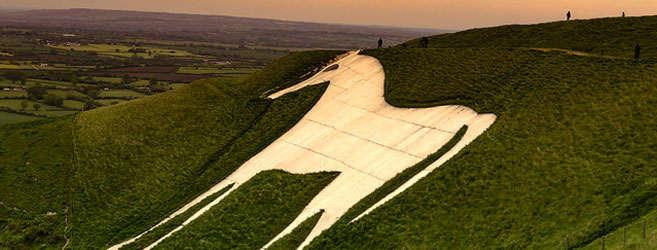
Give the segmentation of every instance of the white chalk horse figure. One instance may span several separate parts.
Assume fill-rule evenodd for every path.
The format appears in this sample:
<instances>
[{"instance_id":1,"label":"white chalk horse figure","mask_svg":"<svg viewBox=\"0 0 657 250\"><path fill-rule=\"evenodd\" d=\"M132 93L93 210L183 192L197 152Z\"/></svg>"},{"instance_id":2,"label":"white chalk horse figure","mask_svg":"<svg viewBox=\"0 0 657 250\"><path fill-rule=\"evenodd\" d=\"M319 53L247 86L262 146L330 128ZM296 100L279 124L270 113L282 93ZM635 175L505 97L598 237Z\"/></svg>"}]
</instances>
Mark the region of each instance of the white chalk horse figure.
<instances>
[{"instance_id":1,"label":"white chalk horse figure","mask_svg":"<svg viewBox=\"0 0 657 250\"><path fill-rule=\"evenodd\" d=\"M234 183L231 189L195 214L180 226L147 248L151 248L206 212L233 191L259 173L268 170L278 169L298 174L315 173L325 171L341 172L338 176L317 195L310 202L292 223L262 248L266 249L277 240L293 231L299 224L320 211L325 211L299 249L303 248L322 232L330 227L353 206L360 200L374 191L397 174L421 161L447 143L463 125L467 125L468 129L465 135L454 147L435 162L356 218L360 218L406 189L448 160L487 129L497 118L492 114L478 114L469 108L453 105L428 108L396 108L386 103L383 97L384 71L379 61L372 57L349 52L308 80L269 96L269 98L276 98L309 85L330 82L327 90L315 106L289 131L243 165L231 175L184 207L172 214L169 219L179 215L198 202ZM117 248L135 240L138 236L112 248ZM165 223L167 218L155 227Z\"/></svg>"}]
</instances>

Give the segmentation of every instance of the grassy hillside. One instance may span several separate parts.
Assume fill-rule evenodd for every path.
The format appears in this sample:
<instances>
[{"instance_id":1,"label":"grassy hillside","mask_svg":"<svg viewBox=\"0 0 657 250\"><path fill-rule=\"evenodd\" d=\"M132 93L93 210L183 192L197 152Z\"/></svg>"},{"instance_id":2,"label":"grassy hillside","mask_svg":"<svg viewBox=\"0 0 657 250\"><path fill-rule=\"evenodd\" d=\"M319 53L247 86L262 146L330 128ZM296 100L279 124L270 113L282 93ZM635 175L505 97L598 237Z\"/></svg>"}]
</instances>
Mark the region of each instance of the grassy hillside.
<instances>
[{"instance_id":1,"label":"grassy hillside","mask_svg":"<svg viewBox=\"0 0 657 250\"><path fill-rule=\"evenodd\" d=\"M37 117L20 114L11 113L3 111L0 111L0 125L10 124L15 123L26 122L40 119L40 117Z\"/></svg>"},{"instance_id":2,"label":"grassy hillside","mask_svg":"<svg viewBox=\"0 0 657 250\"><path fill-rule=\"evenodd\" d=\"M341 51L315 51L295 53L241 81L216 79L201 81L171 92L113 106L81 113L74 117L1 127L0 134L1 175L0 182L4 190L16 190L16 192L4 192L0 197L0 226L7 229L0 233L0 245L12 248L29 248L42 244L46 248L62 248L68 236L74 249L93 249L119 242L145 230L222 179L290 128L314 105L326 88L326 84L316 85L274 100L262 99L263 92L303 80L311 75L305 74L321 67Z\"/></svg>"},{"instance_id":3,"label":"grassy hillside","mask_svg":"<svg viewBox=\"0 0 657 250\"><path fill-rule=\"evenodd\" d=\"M529 25L513 25L469 30L456 33L438 35L429 38L429 47L436 48L473 48L482 47L509 48L513 47L552 48L569 49L603 55L609 55L627 58L634 58L634 46L638 43L643 47L642 54L645 58L657 59L657 34L653 31L657 21L657 16L645 16L647 17L605 18L599 19L566 21ZM406 43L411 46L419 47L419 38Z\"/></svg>"},{"instance_id":4,"label":"grassy hillside","mask_svg":"<svg viewBox=\"0 0 657 250\"><path fill-rule=\"evenodd\" d=\"M82 113L76 121L75 150L75 169L73 179L74 201L74 219L73 236L75 246L84 248L119 242L148 228L225 177L296 123L320 97L327 85L319 85L274 101L259 98L263 91L297 80L306 72L322 65L339 52L319 52L296 53L244 80L239 81L221 80L205 80L169 93ZM266 82L259 75L271 76ZM290 70L278 72L281 68Z\"/></svg>"},{"instance_id":5,"label":"grassy hillside","mask_svg":"<svg viewBox=\"0 0 657 250\"><path fill-rule=\"evenodd\" d=\"M604 243L605 249L614 250L618 249L639 250L648 250L657 248L657 210L653 210L653 211L639 219L636 220L627 225L612 232L604 236ZM597 250L602 248L602 236L600 238L581 248L583 250ZM644 220L645 222L645 238L644 235Z\"/></svg>"},{"instance_id":6,"label":"grassy hillside","mask_svg":"<svg viewBox=\"0 0 657 250\"><path fill-rule=\"evenodd\" d=\"M646 214L657 206L655 179L657 175L657 143L652 139L657 137L657 112L653 111L657 100L657 72L653 63L574 56L555 52L541 52L522 49L388 49L364 52L382 61L386 74L386 100L397 106L430 106L443 103L464 104L476 109L497 114L498 118L492 128L450 161L395 199L353 224L334 227L314 242L309 249L552 249L565 247L565 235L570 236L570 247L582 246Z\"/></svg>"},{"instance_id":7,"label":"grassy hillside","mask_svg":"<svg viewBox=\"0 0 657 250\"><path fill-rule=\"evenodd\" d=\"M131 243L120 248L122 250L133 250L143 249L164 236L181 225L192 216L201 209L228 191L234 186L230 185L221 190L207 197L200 202L190 208L186 211L180 215L168 221L162 225L156 228L145 234Z\"/></svg>"},{"instance_id":8,"label":"grassy hillside","mask_svg":"<svg viewBox=\"0 0 657 250\"><path fill-rule=\"evenodd\" d=\"M51 119L19 124L0 126L0 191L0 225L0 249L12 249L51 248L61 248L65 243L66 239L65 234L70 214L69 208L70 204L69 187L71 159L71 117L55 120Z\"/></svg>"},{"instance_id":9,"label":"grassy hillside","mask_svg":"<svg viewBox=\"0 0 657 250\"><path fill-rule=\"evenodd\" d=\"M348 221L396 185L394 181L353 208L337 224L312 242L308 249L564 249L567 237L570 249L597 249L605 235L609 249L621 249L620 235L627 228L627 249L653 249L657 207L657 116L657 49L648 43L657 40L650 31L657 17L614 18L480 29L430 37L430 49L400 47L362 52L380 60L386 73L385 98L393 106L417 108L456 103L499 116L490 129L444 165L394 199L352 224ZM241 80L205 80L171 92L55 120L44 120L0 128L0 187L19 191L0 193L0 227L0 248L61 247L69 236L75 249L96 248L116 243L145 230L222 179L293 126L321 96L327 83L309 87L274 100L263 99L263 95L306 79L338 52L317 51L293 54ZM333 178L334 174L294 175L273 171L262 174L235 191L209 212L158 246L163 249L196 248L256 249L268 241L300 212L306 202ZM317 220L317 214L276 244L275 248L290 249L299 244ZM635 41L644 44L644 60L631 60ZM163 232L158 231L130 247L146 246ZM644 217L648 222L648 238L638 237ZM415 167L397 177L400 181L415 171ZM531 48L559 48L544 51Z\"/></svg>"},{"instance_id":10,"label":"grassy hillside","mask_svg":"<svg viewBox=\"0 0 657 250\"><path fill-rule=\"evenodd\" d=\"M289 234L283 237L277 241L272 244L268 249L273 250L283 250L294 249L301 245L306 238L311 232L314 227L317 223L323 213L319 211L318 213L307 219L298 226Z\"/></svg>"},{"instance_id":11,"label":"grassy hillside","mask_svg":"<svg viewBox=\"0 0 657 250\"><path fill-rule=\"evenodd\" d=\"M258 249L263 246L291 223L313 197L337 176L337 173L325 173L302 175L294 175L278 170L262 172L229 195L221 202L182 230L162 242L156 249L224 249L228 250L239 249Z\"/></svg>"}]
</instances>

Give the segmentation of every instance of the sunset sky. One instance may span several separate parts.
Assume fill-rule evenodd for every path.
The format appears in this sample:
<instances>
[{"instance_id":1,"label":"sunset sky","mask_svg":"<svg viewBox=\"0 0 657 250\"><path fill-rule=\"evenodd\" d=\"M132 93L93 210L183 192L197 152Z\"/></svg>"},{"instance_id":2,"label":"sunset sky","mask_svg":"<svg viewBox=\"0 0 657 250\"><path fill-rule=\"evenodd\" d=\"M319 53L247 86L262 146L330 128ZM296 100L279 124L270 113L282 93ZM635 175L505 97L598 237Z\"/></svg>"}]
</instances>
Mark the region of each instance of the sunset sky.
<instances>
[{"instance_id":1,"label":"sunset sky","mask_svg":"<svg viewBox=\"0 0 657 250\"><path fill-rule=\"evenodd\" d=\"M567 10L573 11L574 18L588 18L610 16L620 16L624 10L628 16L657 15L657 0L183 0L111 0L2 0L0 8L30 8L34 9L51 8L92 8L155 11L182 13L215 14L237 16L283 19L287 20L351 24L398 26L461 30L469 28L511 24L536 23L563 19Z\"/></svg>"}]
</instances>

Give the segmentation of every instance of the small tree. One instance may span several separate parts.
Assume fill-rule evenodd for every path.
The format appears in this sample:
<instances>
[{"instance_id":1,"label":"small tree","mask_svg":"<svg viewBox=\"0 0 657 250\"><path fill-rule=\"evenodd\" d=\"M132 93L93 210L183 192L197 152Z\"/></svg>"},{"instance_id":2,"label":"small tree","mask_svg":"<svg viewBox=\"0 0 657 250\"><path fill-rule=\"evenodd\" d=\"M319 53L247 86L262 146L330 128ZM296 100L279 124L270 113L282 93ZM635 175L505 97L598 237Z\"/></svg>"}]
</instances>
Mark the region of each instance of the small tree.
<instances>
[{"instance_id":1,"label":"small tree","mask_svg":"<svg viewBox=\"0 0 657 250\"><path fill-rule=\"evenodd\" d=\"M21 79L21 85L24 86L26 85L26 78L22 78L24 79Z\"/></svg>"},{"instance_id":2,"label":"small tree","mask_svg":"<svg viewBox=\"0 0 657 250\"><path fill-rule=\"evenodd\" d=\"M39 83L37 86L33 86L28 88L27 87L28 99L33 100L42 99L47 93L46 89L42 86Z\"/></svg>"},{"instance_id":3,"label":"small tree","mask_svg":"<svg viewBox=\"0 0 657 250\"><path fill-rule=\"evenodd\" d=\"M20 71L7 71L6 73L5 71L5 76L7 79L12 81L12 83L16 83L16 81L21 81L26 78L26 76L24 72Z\"/></svg>"},{"instance_id":4,"label":"small tree","mask_svg":"<svg viewBox=\"0 0 657 250\"><path fill-rule=\"evenodd\" d=\"M130 84L132 80L130 76L128 75L124 75L122 78L122 83L125 85L129 84L129 82Z\"/></svg>"},{"instance_id":5,"label":"small tree","mask_svg":"<svg viewBox=\"0 0 657 250\"><path fill-rule=\"evenodd\" d=\"M86 94L93 99L95 99L99 96L100 92L98 89L90 88L88 90L87 88Z\"/></svg>"},{"instance_id":6,"label":"small tree","mask_svg":"<svg viewBox=\"0 0 657 250\"><path fill-rule=\"evenodd\" d=\"M97 107L96 103L92 100L91 99L86 101L84 107L83 106L83 111L88 110L89 110L93 109Z\"/></svg>"},{"instance_id":7,"label":"small tree","mask_svg":"<svg viewBox=\"0 0 657 250\"><path fill-rule=\"evenodd\" d=\"M28 102L26 101L22 101L21 104L21 110L24 111L25 111L25 110L28 106Z\"/></svg>"},{"instance_id":8,"label":"small tree","mask_svg":"<svg viewBox=\"0 0 657 250\"><path fill-rule=\"evenodd\" d=\"M157 79L153 78L152 77L149 81L149 86L151 89L157 86L158 82L159 83Z\"/></svg>"},{"instance_id":9,"label":"small tree","mask_svg":"<svg viewBox=\"0 0 657 250\"><path fill-rule=\"evenodd\" d=\"M33 104L33 107L35 111L38 111L41 107L41 105L37 103Z\"/></svg>"},{"instance_id":10,"label":"small tree","mask_svg":"<svg viewBox=\"0 0 657 250\"><path fill-rule=\"evenodd\" d=\"M64 99L61 97L57 95L53 94L48 94L44 96L44 102L47 104L54 106L58 106L58 107L63 105Z\"/></svg>"},{"instance_id":11,"label":"small tree","mask_svg":"<svg viewBox=\"0 0 657 250\"><path fill-rule=\"evenodd\" d=\"M76 87L79 82L79 81L78 77L74 76L72 77L71 78L71 82L73 87Z\"/></svg>"}]
</instances>

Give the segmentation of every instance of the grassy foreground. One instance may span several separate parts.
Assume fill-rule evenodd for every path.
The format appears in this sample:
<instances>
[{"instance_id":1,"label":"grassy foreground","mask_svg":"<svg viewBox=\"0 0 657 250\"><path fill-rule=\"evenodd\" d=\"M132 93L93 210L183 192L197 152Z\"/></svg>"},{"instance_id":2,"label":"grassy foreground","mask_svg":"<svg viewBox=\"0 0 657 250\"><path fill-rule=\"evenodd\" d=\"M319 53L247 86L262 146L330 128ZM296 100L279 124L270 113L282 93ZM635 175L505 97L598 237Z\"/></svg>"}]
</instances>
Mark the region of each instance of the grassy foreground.
<instances>
[{"instance_id":1,"label":"grassy foreground","mask_svg":"<svg viewBox=\"0 0 657 250\"><path fill-rule=\"evenodd\" d=\"M0 126L0 173L0 206L0 248L5 249L61 248L66 242L66 233L67 225L70 220L70 198L69 188L70 184L71 117L54 120L50 119L32 122Z\"/></svg>"},{"instance_id":2,"label":"grassy foreground","mask_svg":"<svg viewBox=\"0 0 657 250\"><path fill-rule=\"evenodd\" d=\"M657 248L657 210L653 210L653 211L639 219L635 220L635 221L604 236L604 245L605 249L614 250L618 249L637 250L648 250ZM581 248L583 250L595 250L602 249L602 238L600 238ZM644 219L645 221L645 238L644 235Z\"/></svg>"},{"instance_id":3,"label":"grassy foreground","mask_svg":"<svg viewBox=\"0 0 657 250\"><path fill-rule=\"evenodd\" d=\"M334 179L339 173L324 173L301 175L294 175L278 170L262 172L229 195L217 205L193 222L158 245L155 249L224 249L228 250L237 249L258 249L263 246L291 223L313 197Z\"/></svg>"},{"instance_id":4,"label":"grassy foreground","mask_svg":"<svg viewBox=\"0 0 657 250\"><path fill-rule=\"evenodd\" d=\"M147 247L181 225L192 216L197 212L210 203L218 198L222 195L230 190L233 186L232 184L209 196L200 202L196 204L183 213L176 217L157 227L143 235L135 241L120 248L122 250L133 250L143 249Z\"/></svg>"}]
</instances>

